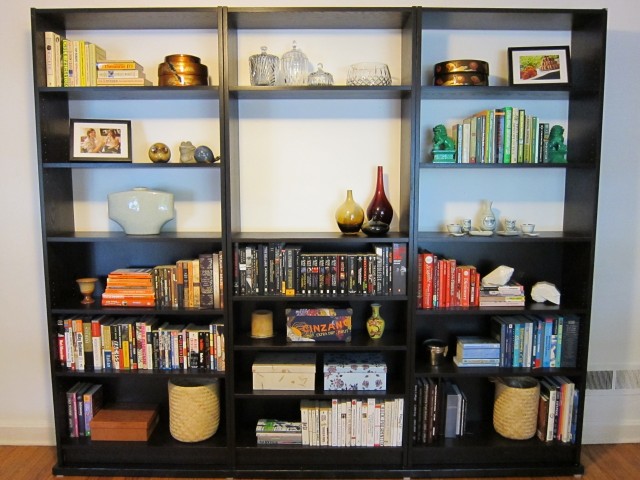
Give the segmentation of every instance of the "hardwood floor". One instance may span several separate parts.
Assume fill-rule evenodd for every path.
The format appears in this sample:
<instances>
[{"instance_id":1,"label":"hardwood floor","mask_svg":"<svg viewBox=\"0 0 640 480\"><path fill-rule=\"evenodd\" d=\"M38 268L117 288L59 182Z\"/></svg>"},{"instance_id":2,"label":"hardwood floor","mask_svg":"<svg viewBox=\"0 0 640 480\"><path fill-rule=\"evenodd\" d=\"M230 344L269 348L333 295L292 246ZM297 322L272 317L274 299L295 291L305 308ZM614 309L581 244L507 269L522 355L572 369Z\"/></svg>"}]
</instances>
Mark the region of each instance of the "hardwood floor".
<instances>
[{"instance_id":1,"label":"hardwood floor","mask_svg":"<svg viewBox=\"0 0 640 480\"><path fill-rule=\"evenodd\" d=\"M587 480L632 480L640 477L640 443L634 444L596 445L588 445L583 447L583 462L586 472L582 479ZM0 446L0 480L53 480L58 478L51 473L51 469L55 461L55 451L53 447L17 446ZM76 480L132 480L139 477L97 477L96 476L67 477ZM519 477L510 480L562 480L568 477ZM146 480L159 480L159 476L151 479L147 476Z\"/></svg>"}]
</instances>

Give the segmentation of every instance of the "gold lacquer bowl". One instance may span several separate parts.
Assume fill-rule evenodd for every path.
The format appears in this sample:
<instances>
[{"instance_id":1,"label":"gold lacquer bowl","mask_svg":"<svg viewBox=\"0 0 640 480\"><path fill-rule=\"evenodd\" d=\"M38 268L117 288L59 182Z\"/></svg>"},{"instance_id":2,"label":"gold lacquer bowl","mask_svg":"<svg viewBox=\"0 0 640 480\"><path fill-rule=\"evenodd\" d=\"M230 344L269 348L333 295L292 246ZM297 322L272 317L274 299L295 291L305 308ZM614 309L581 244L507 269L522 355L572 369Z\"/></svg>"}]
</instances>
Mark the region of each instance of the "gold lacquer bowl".
<instances>
[{"instance_id":1,"label":"gold lacquer bowl","mask_svg":"<svg viewBox=\"0 0 640 480\"><path fill-rule=\"evenodd\" d=\"M207 76L183 74L179 73L174 73L176 74L164 75L159 76L159 86L184 86L207 85L208 81Z\"/></svg>"}]
</instances>

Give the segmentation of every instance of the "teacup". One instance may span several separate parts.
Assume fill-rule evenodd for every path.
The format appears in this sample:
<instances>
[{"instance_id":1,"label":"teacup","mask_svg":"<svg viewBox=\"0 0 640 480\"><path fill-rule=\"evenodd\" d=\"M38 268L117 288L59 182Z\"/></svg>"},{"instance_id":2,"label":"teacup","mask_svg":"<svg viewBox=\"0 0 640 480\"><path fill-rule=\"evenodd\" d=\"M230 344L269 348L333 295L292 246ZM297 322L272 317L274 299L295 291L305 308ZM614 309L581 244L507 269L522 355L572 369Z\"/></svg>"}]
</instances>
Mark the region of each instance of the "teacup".
<instances>
[{"instance_id":1,"label":"teacup","mask_svg":"<svg viewBox=\"0 0 640 480\"><path fill-rule=\"evenodd\" d=\"M447 229L450 234L458 234L462 233L462 226L458 224L456 224L450 223L452 224L447 224Z\"/></svg>"},{"instance_id":2,"label":"teacup","mask_svg":"<svg viewBox=\"0 0 640 480\"><path fill-rule=\"evenodd\" d=\"M514 219L508 218L504 220L504 223L505 231L510 232L515 232L517 229L516 224L516 220Z\"/></svg>"},{"instance_id":3,"label":"teacup","mask_svg":"<svg viewBox=\"0 0 640 480\"><path fill-rule=\"evenodd\" d=\"M522 224L521 225L521 229L523 233L528 234L533 233L535 228L535 224L529 223L524 223Z\"/></svg>"},{"instance_id":4,"label":"teacup","mask_svg":"<svg viewBox=\"0 0 640 480\"><path fill-rule=\"evenodd\" d=\"M471 229L471 220L470 218L466 218L466 219L461 220L460 224L461 224L463 234L464 233L468 233Z\"/></svg>"}]
</instances>

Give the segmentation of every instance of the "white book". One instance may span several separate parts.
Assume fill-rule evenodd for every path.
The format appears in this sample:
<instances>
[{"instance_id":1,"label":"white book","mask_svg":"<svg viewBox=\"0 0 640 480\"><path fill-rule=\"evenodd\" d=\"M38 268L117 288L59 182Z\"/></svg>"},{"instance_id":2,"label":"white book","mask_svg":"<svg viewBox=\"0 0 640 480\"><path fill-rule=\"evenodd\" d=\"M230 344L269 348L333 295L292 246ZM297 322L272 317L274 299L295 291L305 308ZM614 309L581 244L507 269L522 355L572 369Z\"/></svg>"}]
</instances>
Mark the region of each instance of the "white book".
<instances>
[{"instance_id":1,"label":"white book","mask_svg":"<svg viewBox=\"0 0 640 480\"><path fill-rule=\"evenodd\" d=\"M367 431L367 437L366 446L373 447L375 439L375 427L376 407L376 403L375 398L372 397L367 399L367 412L368 416Z\"/></svg>"},{"instance_id":2,"label":"white book","mask_svg":"<svg viewBox=\"0 0 640 480\"><path fill-rule=\"evenodd\" d=\"M55 38L54 40L55 32L47 31L44 33L45 37L45 51L46 73L46 87L54 87L59 86L56 84L55 65Z\"/></svg>"},{"instance_id":3,"label":"white book","mask_svg":"<svg viewBox=\"0 0 640 480\"><path fill-rule=\"evenodd\" d=\"M395 404L397 413L396 434L396 439L395 446L402 446L403 442L402 440L404 416L404 398L399 398L395 400Z\"/></svg>"},{"instance_id":4,"label":"white book","mask_svg":"<svg viewBox=\"0 0 640 480\"><path fill-rule=\"evenodd\" d=\"M333 398L331 401L331 440L330 445L334 447L340 446L338 442L339 416L340 416L339 407L339 402L337 398Z\"/></svg>"}]
</instances>

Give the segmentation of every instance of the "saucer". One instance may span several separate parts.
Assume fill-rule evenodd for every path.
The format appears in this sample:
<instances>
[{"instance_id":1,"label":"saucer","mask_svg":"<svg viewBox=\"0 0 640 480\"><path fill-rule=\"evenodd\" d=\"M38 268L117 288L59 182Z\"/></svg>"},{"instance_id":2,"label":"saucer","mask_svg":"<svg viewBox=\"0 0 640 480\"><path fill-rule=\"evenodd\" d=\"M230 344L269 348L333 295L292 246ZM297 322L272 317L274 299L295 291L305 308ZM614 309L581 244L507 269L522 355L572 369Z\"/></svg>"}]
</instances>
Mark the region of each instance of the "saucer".
<instances>
[{"instance_id":1,"label":"saucer","mask_svg":"<svg viewBox=\"0 0 640 480\"><path fill-rule=\"evenodd\" d=\"M498 231L496 232L498 235L507 236L516 236L520 234L520 232L516 231Z\"/></svg>"},{"instance_id":2,"label":"saucer","mask_svg":"<svg viewBox=\"0 0 640 480\"><path fill-rule=\"evenodd\" d=\"M523 234L525 236L535 237L539 236L539 233L535 232L525 233L524 231Z\"/></svg>"},{"instance_id":3,"label":"saucer","mask_svg":"<svg viewBox=\"0 0 640 480\"><path fill-rule=\"evenodd\" d=\"M449 232L449 234L456 237L460 237L465 235L466 234L462 232L460 233L453 233Z\"/></svg>"},{"instance_id":4,"label":"saucer","mask_svg":"<svg viewBox=\"0 0 640 480\"><path fill-rule=\"evenodd\" d=\"M477 230L473 230L468 233L472 236L490 236L494 233L491 231L485 231Z\"/></svg>"}]
</instances>

